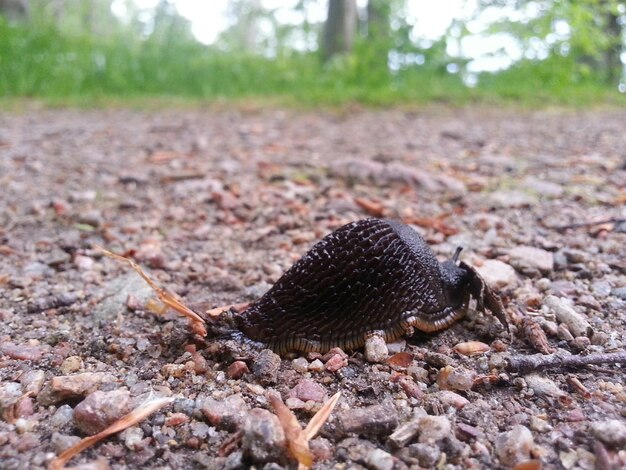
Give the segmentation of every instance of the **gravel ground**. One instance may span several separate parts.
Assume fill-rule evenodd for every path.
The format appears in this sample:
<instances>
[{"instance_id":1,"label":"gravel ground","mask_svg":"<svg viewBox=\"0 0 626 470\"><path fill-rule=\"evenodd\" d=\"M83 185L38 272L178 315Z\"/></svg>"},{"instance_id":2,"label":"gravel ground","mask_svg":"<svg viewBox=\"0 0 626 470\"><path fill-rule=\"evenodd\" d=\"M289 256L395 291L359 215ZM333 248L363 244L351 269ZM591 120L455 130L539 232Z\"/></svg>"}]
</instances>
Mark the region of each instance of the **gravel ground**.
<instances>
[{"instance_id":1,"label":"gravel ground","mask_svg":"<svg viewBox=\"0 0 626 470\"><path fill-rule=\"evenodd\" d=\"M310 444L317 468L397 469L414 468L540 468L588 469L626 468L626 395L624 366L613 364L567 367L520 373L506 368L508 358L555 353L563 357L624 352L626 289L626 113L617 111L573 112L518 112L503 110L432 110L301 112L275 109L127 111L39 110L0 114L0 464L5 469L45 468L54 457L83 437L98 432L151 396L180 397L141 423L107 439L73 460L71 464L93 462L89 468L297 468L285 448L285 435L268 402L267 392L276 390L303 425L338 390L343 394L328 422ZM397 218L415 226L442 261L463 245L462 259L475 266L504 300L512 326L510 335L492 317L470 309L466 318L437 334L418 333L398 343L377 346L372 354L340 350L279 357L270 351L251 348L237 340L194 336L181 316L160 312L152 291L132 270L99 254L97 244L135 259L162 285L180 295L196 311L255 300L316 241L342 224L370 216Z\"/></svg>"}]
</instances>

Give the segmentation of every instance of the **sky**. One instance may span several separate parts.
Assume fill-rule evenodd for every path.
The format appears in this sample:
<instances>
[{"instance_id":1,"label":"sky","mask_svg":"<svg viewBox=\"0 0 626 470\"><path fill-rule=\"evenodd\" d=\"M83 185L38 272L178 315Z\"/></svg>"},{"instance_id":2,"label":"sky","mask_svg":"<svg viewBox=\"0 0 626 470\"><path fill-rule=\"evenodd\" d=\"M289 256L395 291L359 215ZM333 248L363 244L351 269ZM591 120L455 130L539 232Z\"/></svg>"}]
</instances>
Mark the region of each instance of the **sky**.
<instances>
[{"instance_id":1,"label":"sky","mask_svg":"<svg viewBox=\"0 0 626 470\"><path fill-rule=\"evenodd\" d=\"M461 55L473 59L468 65L469 72L493 71L508 67L514 61L521 58L521 49L512 37L505 35L482 35L481 31L486 27L485 21L475 20L467 25L474 34L465 38L461 43L450 44L448 52L454 55ZM412 0L407 2L409 15L415 19L415 34L424 39L436 40L443 34L455 18L464 18L469 19L478 0ZM192 31L198 40L206 44L212 44L221 32L229 26L227 12L228 0L173 0L180 14L192 22ZM260 0L265 8L277 9L280 21L288 22L297 21L291 9L297 0ZM323 21L326 16L327 1L310 2L308 17L310 21ZM140 8L155 7L159 0L132 0ZM116 0L112 7L114 12L123 17L123 0ZM356 0L360 7L365 7L367 0ZM492 54L499 50L499 54Z\"/></svg>"}]
</instances>

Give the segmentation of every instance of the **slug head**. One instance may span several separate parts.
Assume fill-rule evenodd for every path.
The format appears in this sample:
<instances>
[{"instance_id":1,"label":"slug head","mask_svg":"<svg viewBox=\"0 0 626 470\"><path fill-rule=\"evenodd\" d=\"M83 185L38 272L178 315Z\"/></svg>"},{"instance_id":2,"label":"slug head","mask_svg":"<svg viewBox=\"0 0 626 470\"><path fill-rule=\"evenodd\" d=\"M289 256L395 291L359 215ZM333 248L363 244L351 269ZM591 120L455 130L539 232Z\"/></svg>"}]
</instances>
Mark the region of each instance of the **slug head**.
<instances>
[{"instance_id":1,"label":"slug head","mask_svg":"<svg viewBox=\"0 0 626 470\"><path fill-rule=\"evenodd\" d=\"M477 301L477 310L485 312L485 307L495 316L506 329L508 329L508 322L505 315L503 305L499 297L485 282L475 269L464 262L457 264L459 255L462 249L458 246L452 258L440 264L440 268L446 296L449 303L453 305L465 304L468 301L470 296Z\"/></svg>"}]
</instances>

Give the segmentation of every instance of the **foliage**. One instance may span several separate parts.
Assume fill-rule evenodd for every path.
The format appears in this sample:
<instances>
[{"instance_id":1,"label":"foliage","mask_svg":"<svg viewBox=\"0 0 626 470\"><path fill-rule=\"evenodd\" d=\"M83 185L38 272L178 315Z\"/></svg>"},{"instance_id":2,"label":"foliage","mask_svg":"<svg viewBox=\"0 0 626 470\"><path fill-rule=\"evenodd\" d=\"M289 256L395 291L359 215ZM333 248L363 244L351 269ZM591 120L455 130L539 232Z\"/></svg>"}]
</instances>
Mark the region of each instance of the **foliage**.
<instances>
[{"instance_id":1,"label":"foliage","mask_svg":"<svg viewBox=\"0 0 626 470\"><path fill-rule=\"evenodd\" d=\"M142 11L135 11L128 23L122 23L111 14L107 31L96 31L97 25L80 11L64 16L63 22L51 21L45 2L38 7L28 21L10 22L0 16L0 97L33 97L57 100L68 99L177 97L206 100L271 98L282 102L308 105L359 102L378 105L405 103L424 103L434 101L459 104L480 100L521 102L533 105L559 103L580 105L607 102L625 103L625 97L599 79L595 67L581 61L578 54L553 54L546 60L525 60L502 72L481 75L478 87L469 89L463 82L464 59L447 55L447 37L431 43L415 41L411 36L413 25L408 22L402 10L404 2L397 0L378 0L377 5L390 22L369 22L358 37L352 55L335 58L324 65L317 51L308 48L300 52L286 46L287 36L297 33L291 27L280 32L272 54L247 49L242 41L243 33L235 28L228 30L217 46L204 46L193 39L189 22L180 17L169 2L161 0L149 22L137 20ZM320 29L316 25L305 22L308 34ZM98 6L107 5L107 0L91 0ZM587 47L586 52L590 54L595 50Z\"/></svg>"}]
</instances>

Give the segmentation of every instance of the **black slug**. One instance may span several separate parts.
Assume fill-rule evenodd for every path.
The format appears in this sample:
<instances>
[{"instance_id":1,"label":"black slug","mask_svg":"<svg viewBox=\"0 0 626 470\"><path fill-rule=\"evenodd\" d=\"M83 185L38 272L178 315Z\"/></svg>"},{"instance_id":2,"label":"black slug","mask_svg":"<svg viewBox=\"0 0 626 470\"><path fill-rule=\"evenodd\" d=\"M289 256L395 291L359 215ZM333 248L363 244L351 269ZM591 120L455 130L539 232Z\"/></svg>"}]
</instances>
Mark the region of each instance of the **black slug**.
<instances>
[{"instance_id":1,"label":"black slug","mask_svg":"<svg viewBox=\"0 0 626 470\"><path fill-rule=\"evenodd\" d=\"M463 262L457 263L458 250L450 261L439 263L423 238L412 228L399 222L371 218L350 223L329 234L316 244L279 279L270 290L244 312L233 318L238 329L250 339L263 343L278 353L293 351L315 351L324 352L336 346L347 350L363 346L368 335L379 334L389 342L411 333L414 327L427 333L443 329L465 314L471 296L476 299L479 311L488 308L506 327L506 322L500 298L488 288L474 269Z\"/></svg>"}]
</instances>

